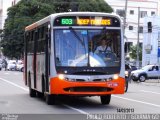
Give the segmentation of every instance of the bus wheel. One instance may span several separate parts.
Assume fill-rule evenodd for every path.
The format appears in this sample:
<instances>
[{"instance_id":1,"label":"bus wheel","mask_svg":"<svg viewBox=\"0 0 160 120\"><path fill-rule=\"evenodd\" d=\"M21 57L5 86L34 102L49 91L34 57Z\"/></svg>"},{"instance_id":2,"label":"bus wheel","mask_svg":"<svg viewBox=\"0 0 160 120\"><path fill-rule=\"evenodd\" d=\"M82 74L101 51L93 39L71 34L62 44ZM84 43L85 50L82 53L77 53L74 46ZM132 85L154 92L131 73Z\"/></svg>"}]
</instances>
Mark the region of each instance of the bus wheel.
<instances>
[{"instance_id":1,"label":"bus wheel","mask_svg":"<svg viewBox=\"0 0 160 120\"><path fill-rule=\"evenodd\" d=\"M52 95L46 94L46 98L44 99L46 99L46 103L49 105L54 105L55 103L55 95Z\"/></svg>"},{"instance_id":2,"label":"bus wheel","mask_svg":"<svg viewBox=\"0 0 160 120\"><path fill-rule=\"evenodd\" d=\"M32 89L33 88L29 88L29 93L30 97L36 97L36 90Z\"/></svg>"},{"instance_id":3,"label":"bus wheel","mask_svg":"<svg viewBox=\"0 0 160 120\"><path fill-rule=\"evenodd\" d=\"M110 103L111 95L109 94L110 95L100 96L101 102L103 105L108 104Z\"/></svg>"},{"instance_id":4,"label":"bus wheel","mask_svg":"<svg viewBox=\"0 0 160 120\"><path fill-rule=\"evenodd\" d=\"M43 98L44 96L45 95L41 92L38 92L37 90L37 97L39 98Z\"/></svg>"}]
</instances>

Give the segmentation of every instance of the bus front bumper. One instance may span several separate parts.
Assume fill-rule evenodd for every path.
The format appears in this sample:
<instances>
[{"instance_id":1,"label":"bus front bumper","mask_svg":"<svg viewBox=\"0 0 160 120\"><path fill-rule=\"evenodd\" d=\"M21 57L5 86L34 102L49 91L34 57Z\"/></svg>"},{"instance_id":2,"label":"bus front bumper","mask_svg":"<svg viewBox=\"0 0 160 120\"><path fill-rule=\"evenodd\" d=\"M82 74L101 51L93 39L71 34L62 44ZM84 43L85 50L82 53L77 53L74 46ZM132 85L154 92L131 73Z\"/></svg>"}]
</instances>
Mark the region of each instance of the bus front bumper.
<instances>
[{"instance_id":1,"label":"bus front bumper","mask_svg":"<svg viewBox=\"0 0 160 120\"><path fill-rule=\"evenodd\" d=\"M124 93L125 79L119 77L118 79L105 82L72 82L64 80L62 80L57 77L50 79L50 94L62 95L66 95L81 96L100 96L110 94L122 94Z\"/></svg>"}]
</instances>

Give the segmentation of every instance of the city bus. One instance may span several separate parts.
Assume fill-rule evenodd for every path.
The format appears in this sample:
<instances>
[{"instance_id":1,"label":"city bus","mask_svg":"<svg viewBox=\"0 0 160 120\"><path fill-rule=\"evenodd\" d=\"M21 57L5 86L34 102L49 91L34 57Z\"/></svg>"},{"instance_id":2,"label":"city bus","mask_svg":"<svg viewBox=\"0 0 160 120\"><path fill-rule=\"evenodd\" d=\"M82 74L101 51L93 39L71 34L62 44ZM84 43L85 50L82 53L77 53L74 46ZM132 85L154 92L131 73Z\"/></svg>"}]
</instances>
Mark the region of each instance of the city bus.
<instances>
[{"instance_id":1,"label":"city bus","mask_svg":"<svg viewBox=\"0 0 160 120\"><path fill-rule=\"evenodd\" d=\"M59 13L53 14L30 25L25 28L25 43L24 62L25 60L24 77L25 85L29 87L29 95L32 97L41 96L45 97L45 100L48 105L54 104L57 99L57 96L77 96L75 97L99 96L102 104L109 104L111 99L111 94L124 94L125 83L124 66L124 52L123 29L121 19L117 15L109 13L93 12L69 12L65 13ZM110 50L102 51L97 51L98 46L100 46L102 40L105 40L107 46L110 45Z\"/></svg>"}]
</instances>

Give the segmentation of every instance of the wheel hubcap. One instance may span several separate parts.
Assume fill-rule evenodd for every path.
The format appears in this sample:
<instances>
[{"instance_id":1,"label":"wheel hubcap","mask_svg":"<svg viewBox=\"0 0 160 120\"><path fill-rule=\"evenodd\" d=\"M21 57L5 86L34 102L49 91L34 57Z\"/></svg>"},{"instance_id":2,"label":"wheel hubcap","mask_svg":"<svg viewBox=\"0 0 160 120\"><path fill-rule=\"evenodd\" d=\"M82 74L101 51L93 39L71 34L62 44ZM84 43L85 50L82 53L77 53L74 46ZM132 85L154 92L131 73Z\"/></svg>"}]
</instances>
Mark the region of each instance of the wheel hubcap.
<instances>
[{"instance_id":1,"label":"wheel hubcap","mask_svg":"<svg viewBox=\"0 0 160 120\"><path fill-rule=\"evenodd\" d=\"M144 75L143 77L142 75L140 78L141 81L144 81L145 79Z\"/></svg>"}]
</instances>

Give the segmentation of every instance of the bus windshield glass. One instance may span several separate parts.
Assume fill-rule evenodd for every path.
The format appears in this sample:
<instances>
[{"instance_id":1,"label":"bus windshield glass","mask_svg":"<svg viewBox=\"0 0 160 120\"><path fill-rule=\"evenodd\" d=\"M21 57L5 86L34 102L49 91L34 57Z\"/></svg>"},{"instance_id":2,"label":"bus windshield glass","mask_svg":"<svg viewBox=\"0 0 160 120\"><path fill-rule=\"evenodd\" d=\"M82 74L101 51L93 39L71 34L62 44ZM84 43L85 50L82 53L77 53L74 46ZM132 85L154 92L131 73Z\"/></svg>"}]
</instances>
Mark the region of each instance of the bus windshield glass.
<instances>
[{"instance_id":1,"label":"bus windshield glass","mask_svg":"<svg viewBox=\"0 0 160 120\"><path fill-rule=\"evenodd\" d=\"M56 29L54 34L55 38L55 52L56 66L63 67L120 67L121 45L120 30L104 29L76 29L72 28L70 29Z\"/></svg>"}]
</instances>

